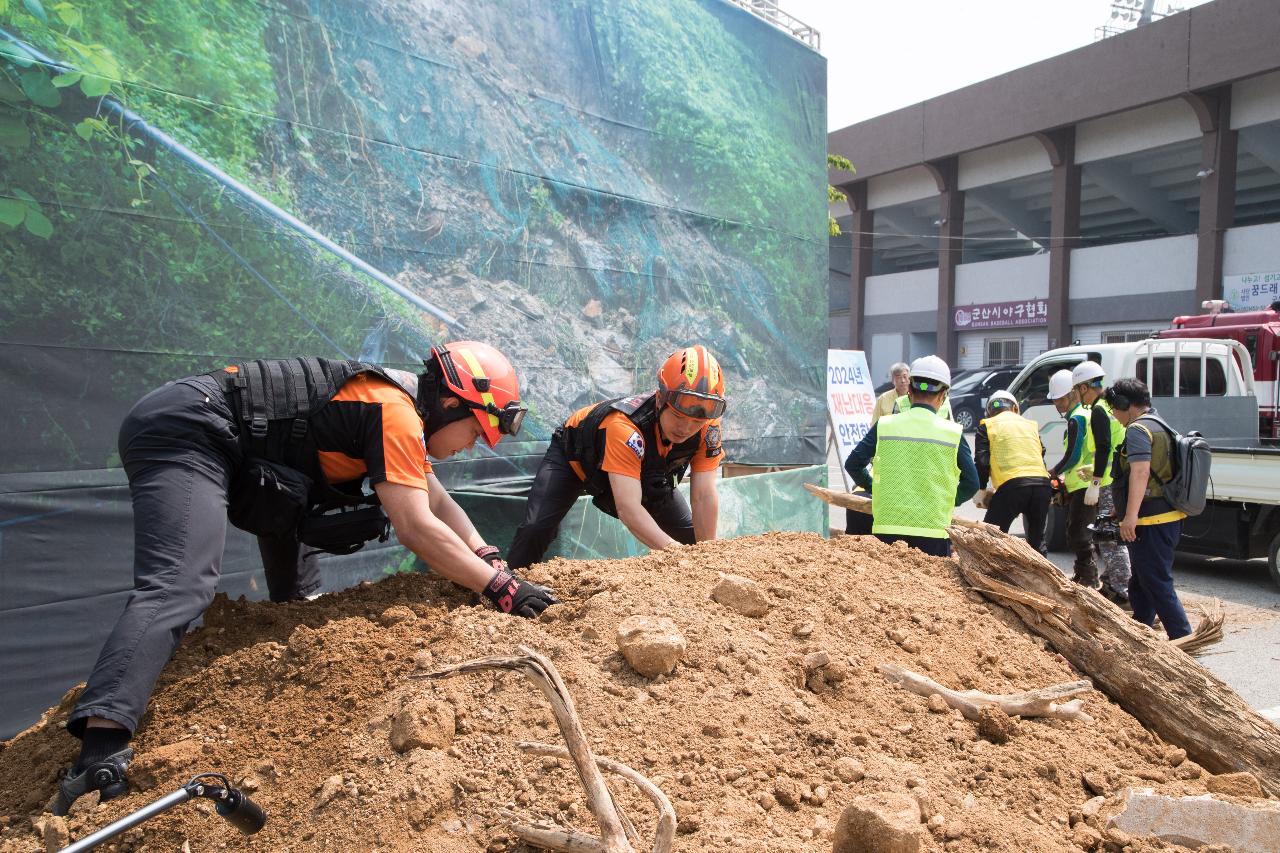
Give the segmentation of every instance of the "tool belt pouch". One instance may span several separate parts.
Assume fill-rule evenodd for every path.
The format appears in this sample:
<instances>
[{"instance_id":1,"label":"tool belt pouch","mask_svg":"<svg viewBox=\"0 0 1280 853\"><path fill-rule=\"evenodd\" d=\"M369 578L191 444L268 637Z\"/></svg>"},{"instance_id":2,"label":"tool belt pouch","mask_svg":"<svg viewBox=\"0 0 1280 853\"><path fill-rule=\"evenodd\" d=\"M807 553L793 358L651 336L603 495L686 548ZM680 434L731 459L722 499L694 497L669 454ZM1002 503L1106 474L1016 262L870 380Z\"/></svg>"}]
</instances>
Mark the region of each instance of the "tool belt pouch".
<instances>
[{"instance_id":1,"label":"tool belt pouch","mask_svg":"<svg viewBox=\"0 0 1280 853\"><path fill-rule=\"evenodd\" d=\"M366 542L376 539L384 543L389 537L390 524L381 506L366 506L356 508L342 507L325 512L306 515L301 522L298 532L299 539L304 544L316 550L339 555L351 554L363 547Z\"/></svg>"},{"instance_id":2,"label":"tool belt pouch","mask_svg":"<svg viewBox=\"0 0 1280 853\"><path fill-rule=\"evenodd\" d=\"M252 534L267 536L294 536L309 507L308 497L312 486L312 479L298 470L263 459L249 458L232 480L228 497L228 520L235 526Z\"/></svg>"}]
</instances>

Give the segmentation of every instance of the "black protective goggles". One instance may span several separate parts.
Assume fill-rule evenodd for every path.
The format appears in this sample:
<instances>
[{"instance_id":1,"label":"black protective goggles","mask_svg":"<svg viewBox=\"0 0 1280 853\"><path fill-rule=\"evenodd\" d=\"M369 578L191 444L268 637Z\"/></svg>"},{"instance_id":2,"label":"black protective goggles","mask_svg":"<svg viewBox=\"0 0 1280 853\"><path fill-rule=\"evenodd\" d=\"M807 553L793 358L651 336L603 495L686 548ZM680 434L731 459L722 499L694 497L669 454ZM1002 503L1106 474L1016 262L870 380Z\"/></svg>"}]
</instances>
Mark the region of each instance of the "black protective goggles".
<instances>
[{"instance_id":1,"label":"black protective goggles","mask_svg":"<svg viewBox=\"0 0 1280 853\"><path fill-rule=\"evenodd\" d=\"M517 402L512 401L502 408L497 407L494 403L479 404L463 399L464 404L471 409L483 411L497 418L499 432L504 435L516 436L519 432L528 409Z\"/></svg>"},{"instance_id":2,"label":"black protective goggles","mask_svg":"<svg viewBox=\"0 0 1280 853\"><path fill-rule=\"evenodd\" d=\"M685 389L671 392L668 397L668 404L679 413L691 418L706 420L722 417L726 407L726 400L722 397Z\"/></svg>"}]
</instances>

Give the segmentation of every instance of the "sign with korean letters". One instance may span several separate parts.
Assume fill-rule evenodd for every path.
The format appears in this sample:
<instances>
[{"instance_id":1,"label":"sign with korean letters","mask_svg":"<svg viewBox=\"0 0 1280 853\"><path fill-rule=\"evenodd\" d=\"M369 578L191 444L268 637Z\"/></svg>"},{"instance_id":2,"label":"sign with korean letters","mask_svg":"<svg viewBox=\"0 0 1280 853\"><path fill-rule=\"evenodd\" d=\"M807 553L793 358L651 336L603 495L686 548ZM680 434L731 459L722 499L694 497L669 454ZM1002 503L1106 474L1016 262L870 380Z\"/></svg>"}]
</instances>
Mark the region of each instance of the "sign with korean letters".
<instances>
[{"instance_id":1,"label":"sign with korean letters","mask_svg":"<svg viewBox=\"0 0 1280 853\"><path fill-rule=\"evenodd\" d=\"M1280 272L1270 272L1228 276L1224 276L1224 298L1233 308L1240 309L1261 310L1280 299Z\"/></svg>"},{"instance_id":2,"label":"sign with korean letters","mask_svg":"<svg viewBox=\"0 0 1280 853\"><path fill-rule=\"evenodd\" d=\"M953 313L953 330L968 330L1047 325L1047 299L1036 298L1024 300L957 306Z\"/></svg>"},{"instance_id":3,"label":"sign with korean letters","mask_svg":"<svg viewBox=\"0 0 1280 853\"><path fill-rule=\"evenodd\" d=\"M827 405L839 457L842 463L870 428L876 397L869 368L863 351L828 349L827 388Z\"/></svg>"}]
</instances>

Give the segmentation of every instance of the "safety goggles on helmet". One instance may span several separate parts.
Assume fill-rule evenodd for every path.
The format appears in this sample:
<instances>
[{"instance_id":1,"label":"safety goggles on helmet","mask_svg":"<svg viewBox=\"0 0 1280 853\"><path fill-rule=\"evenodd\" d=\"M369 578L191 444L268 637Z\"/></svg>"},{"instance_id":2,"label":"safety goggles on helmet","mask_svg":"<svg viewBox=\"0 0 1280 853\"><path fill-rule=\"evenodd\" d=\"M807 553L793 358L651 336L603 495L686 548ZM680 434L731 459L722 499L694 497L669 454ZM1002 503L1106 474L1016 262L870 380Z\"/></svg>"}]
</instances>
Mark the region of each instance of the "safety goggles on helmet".
<instances>
[{"instance_id":1,"label":"safety goggles on helmet","mask_svg":"<svg viewBox=\"0 0 1280 853\"><path fill-rule=\"evenodd\" d=\"M929 378L917 376L911 376L909 384L910 388L924 393L935 394L945 390L948 386L945 384Z\"/></svg>"},{"instance_id":2,"label":"safety goggles on helmet","mask_svg":"<svg viewBox=\"0 0 1280 853\"><path fill-rule=\"evenodd\" d=\"M706 420L722 417L726 407L726 400L718 395L708 394L687 389L681 389L668 393L666 402L677 412L691 418Z\"/></svg>"},{"instance_id":3,"label":"safety goggles on helmet","mask_svg":"<svg viewBox=\"0 0 1280 853\"><path fill-rule=\"evenodd\" d=\"M499 432L504 435L513 436L518 435L528 409L516 401L508 402L505 407L500 408L493 403L480 404L463 399L462 403L469 409L483 411L497 419Z\"/></svg>"}]
</instances>

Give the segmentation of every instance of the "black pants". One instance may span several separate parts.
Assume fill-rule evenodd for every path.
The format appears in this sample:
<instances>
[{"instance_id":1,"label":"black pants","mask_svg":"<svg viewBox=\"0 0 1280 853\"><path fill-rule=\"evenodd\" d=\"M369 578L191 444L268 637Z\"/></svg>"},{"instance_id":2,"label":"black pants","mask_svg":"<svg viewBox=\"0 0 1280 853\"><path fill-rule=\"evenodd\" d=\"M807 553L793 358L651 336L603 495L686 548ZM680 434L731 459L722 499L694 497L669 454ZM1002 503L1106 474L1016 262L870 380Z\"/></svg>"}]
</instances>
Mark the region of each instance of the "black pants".
<instances>
[{"instance_id":1,"label":"black pants","mask_svg":"<svg viewBox=\"0 0 1280 853\"><path fill-rule=\"evenodd\" d=\"M888 544L898 541L906 542L912 548L933 556L946 557L951 556L951 544L949 538L945 537L939 538L890 534L875 534L877 539Z\"/></svg>"},{"instance_id":2,"label":"black pants","mask_svg":"<svg viewBox=\"0 0 1280 853\"><path fill-rule=\"evenodd\" d=\"M87 718L94 716L118 722L133 731L142 715L158 678L191 623L201 615L212 600L219 577L227 523L227 488L242 458L238 437L238 426L217 384L201 376L168 384L138 401L121 426L119 447L130 488L134 517L134 589L102 650L67 726L72 733L81 736ZM297 597L319 588L315 559L301 559L298 543L271 540L259 542L272 601Z\"/></svg>"},{"instance_id":3,"label":"black pants","mask_svg":"<svg viewBox=\"0 0 1280 853\"><path fill-rule=\"evenodd\" d=\"M1042 546L1052 492L1052 488L1047 480L1036 482L1008 482L999 487L991 498L984 521L997 526L1007 534L1015 518L1023 517L1026 540L1033 549L1043 552Z\"/></svg>"},{"instance_id":4,"label":"black pants","mask_svg":"<svg viewBox=\"0 0 1280 853\"><path fill-rule=\"evenodd\" d=\"M873 516L869 513L863 513L847 508L845 512L846 520L845 532L849 535L871 535L874 522ZM869 493L857 490L853 493L862 497L870 497Z\"/></svg>"},{"instance_id":5,"label":"black pants","mask_svg":"<svg viewBox=\"0 0 1280 853\"><path fill-rule=\"evenodd\" d=\"M1128 591L1134 618L1147 625L1152 625L1157 614L1169 638L1174 639L1193 633L1191 626L1175 590L1172 572L1175 548L1180 538L1182 524L1180 520L1156 525L1138 526L1136 541L1127 544L1132 571Z\"/></svg>"},{"instance_id":6,"label":"black pants","mask_svg":"<svg viewBox=\"0 0 1280 853\"><path fill-rule=\"evenodd\" d=\"M1094 550L1092 533L1086 528L1097 519L1097 507L1085 505L1084 500L1087 489L1081 488L1069 494L1066 536L1068 546L1075 555L1074 569L1075 579L1087 584L1093 584L1097 582L1098 572Z\"/></svg>"},{"instance_id":7,"label":"black pants","mask_svg":"<svg viewBox=\"0 0 1280 853\"><path fill-rule=\"evenodd\" d=\"M584 484L570 466L562 445L553 438L538 469L528 497L524 520L517 530L507 556L508 566L513 570L523 569L542 560L548 548L558 535L560 523L584 491ZM682 544L693 544L695 540L691 510L687 502L679 492L673 492L668 499L656 504L644 503L644 508L666 534Z\"/></svg>"}]
</instances>

